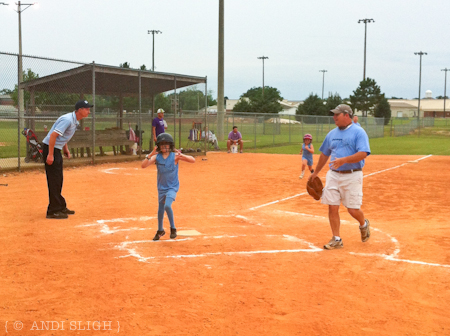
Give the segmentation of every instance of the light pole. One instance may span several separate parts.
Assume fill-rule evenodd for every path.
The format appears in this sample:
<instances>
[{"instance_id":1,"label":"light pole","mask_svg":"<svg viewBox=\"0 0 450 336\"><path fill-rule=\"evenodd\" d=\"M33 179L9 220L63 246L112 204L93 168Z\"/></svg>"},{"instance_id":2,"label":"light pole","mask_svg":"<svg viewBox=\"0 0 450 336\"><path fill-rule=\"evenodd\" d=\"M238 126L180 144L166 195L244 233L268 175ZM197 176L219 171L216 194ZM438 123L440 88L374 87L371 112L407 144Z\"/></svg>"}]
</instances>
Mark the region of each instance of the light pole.
<instances>
[{"instance_id":1,"label":"light pole","mask_svg":"<svg viewBox=\"0 0 450 336\"><path fill-rule=\"evenodd\" d=\"M322 99L323 101L324 93L324 80L325 72L327 72L327 70L320 70L318 71L323 73L323 77L322 92Z\"/></svg>"},{"instance_id":2,"label":"light pole","mask_svg":"<svg viewBox=\"0 0 450 336\"><path fill-rule=\"evenodd\" d=\"M262 92L262 96L264 99L264 85L265 87L264 82L264 60L269 58L265 56L260 56L262 57L257 57L258 59L262 59L263 69L263 75L262 79L263 78Z\"/></svg>"},{"instance_id":3,"label":"light pole","mask_svg":"<svg viewBox=\"0 0 450 336\"><path fill-rule=\"evenodd\" d=\"M413 54L421 56L420 57L420 62L419 81L419 86L418 105L418 114L417 119L418 123L418 127L419 137L420 135L420 104L421 86L421 75L422 61L422 57L423 55L427 55L427 53L425 52L419 51L421 52L416 52Z\"/></svg>"},{"instance_id":4,"label":"light pole","mask_svg":"<svg viewBox=\"0 0 450 336\"><path fill-rule=\"evenodd\" d=\"M152 70L154 73L154 35L157 34L161 33L162 35L162 31L158 30L148 30L148 34L152 34L153 35L152 52Z\"/></svg>"},{"instance_id":5,"label":"light pole","mask_svg":"<svg viewBox=\"0 0 450 336\"><path fill-rule=\"evenodd\" d=\"M38 3L22 3L19 0L16 4L18 9L12 9L18 13L18 17L19 39L19 49L18 72L18 79L19 85L23 80L22 57L22 44L21 21L21 13L31 6L32 6ZM24 113L24 109L23 90L18 87L18 105L19 111L20 127L23 128L24 124L23 117ZM2 2L0 4L5 5L9 5ZM27 6L23 9L22 6Z\"/></svg>"},{"instance_id":6,"label":"light pole","mask_svg":"<svg viewBox=\"0 0 450 336\"><path fill-rule=\"evenodd\" d=\"M367 29L367 23L374 22L376 22L372 19L369 19L365 18L367 19L362 19L358 20L358 23L364 22L365 26L365 30L364 47L364 65L363 80L367 79L366 78L366 47Z\"/></svg>"},{"instance_id":7,"label":"light pole","mask_svg":"<svg viewBox=\"0 0 450 336\"><path fill-rule=\"evenodd\" d=\"M445 76L444 93L444 118L446 118L446 87L447 75L447 71L450 71L450 69L444 68L446 69L442 69L441 71L445 71Z\"/></svg>"}]
</instances>

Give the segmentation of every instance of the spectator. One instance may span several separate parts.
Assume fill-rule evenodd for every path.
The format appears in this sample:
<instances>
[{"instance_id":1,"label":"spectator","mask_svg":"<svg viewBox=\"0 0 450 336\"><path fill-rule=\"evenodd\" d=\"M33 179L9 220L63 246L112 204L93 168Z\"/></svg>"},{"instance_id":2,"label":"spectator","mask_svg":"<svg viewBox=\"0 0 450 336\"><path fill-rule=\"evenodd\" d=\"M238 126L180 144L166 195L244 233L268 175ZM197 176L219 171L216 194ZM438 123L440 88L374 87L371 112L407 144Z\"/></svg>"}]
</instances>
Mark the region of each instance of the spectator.
<instances>
[{"instance_id":1,"label":"spectator","mask_svg":"<svg viewBox=\"0 0 450 336\"><path fill-rule=\"evenodd\" d=\"M162 133L165 133L165 129L167 129L167 125L163 118L164 116L165 111L161 108L157 110L157 117L154 118L152 122L152 129L153 139L156 144L156 142L157 136Z\"/></svg>"},{"instance_id":2,"label":"spectator","mask_svg":"<svg viewBox=\"0 0 450 336\"><path fill-rule=\"evenodd\" d=\"M216 136L215 135L215 134L210 131L209 130L207 126L206 126L204 131L202 131L202 140L205 139L205 135L206 137L207 142L213 144L215 149L218 150L219 150L219 148Z\"/></svg>"},{"instance_id":3,"label":"spectator","mask_svg":"<svg viewBox=\"0 0 450 336\"><path fill-rule=\"evenodd\" d=\"M240 132L239 133L238 128L237 126L233 126L233 130L229 133L227 143L227 149L229 154L231 151L231 145L235 145L239 144L240 146L240 153L243 153L243 145L242 136Z\"/></svg>"},{"instance_id":4,"label":"spectator","mask_svg":"<svg viewBox=\"0 0 450 336\"><path fill-rule=\"evenodd\" d=\"M361 127L360 123L358 121L358 116L355 115L353 118L353 123Z\"/></svg>"}]
</instances>

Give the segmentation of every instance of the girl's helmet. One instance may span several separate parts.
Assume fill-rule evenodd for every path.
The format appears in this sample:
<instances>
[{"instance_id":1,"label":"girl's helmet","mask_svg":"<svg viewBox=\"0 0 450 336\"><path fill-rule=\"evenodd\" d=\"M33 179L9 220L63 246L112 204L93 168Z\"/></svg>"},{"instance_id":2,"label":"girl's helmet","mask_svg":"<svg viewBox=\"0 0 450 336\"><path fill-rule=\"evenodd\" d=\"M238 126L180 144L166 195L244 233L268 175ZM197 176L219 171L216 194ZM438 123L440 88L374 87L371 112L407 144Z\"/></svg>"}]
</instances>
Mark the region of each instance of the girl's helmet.
<instances>
[{"instance_id":1,"label":"girl's helmet","mask_svg":"<svg viewBox=\"0 0 450 336\"><path fill-rule=\"evenodd\" d=\"M310 139L312 142L313 139L311 134L305 134L303 138L303 140Z\"/></svg>"},{"instance_id":2,"label":"girl's helmet","mask_svg":"<svg viewBox=\"0 0 450 336\"><path fill-rule=\"evenodd\" d=\"M174 141L172 136L168 133L162 133L158 135L156 141L156 145L158 146L158 150L160 153L160 149L159 147L160 143L165 142L169 143L170 145L170 151L174 151Z\"/></svg>"}]
</instances>

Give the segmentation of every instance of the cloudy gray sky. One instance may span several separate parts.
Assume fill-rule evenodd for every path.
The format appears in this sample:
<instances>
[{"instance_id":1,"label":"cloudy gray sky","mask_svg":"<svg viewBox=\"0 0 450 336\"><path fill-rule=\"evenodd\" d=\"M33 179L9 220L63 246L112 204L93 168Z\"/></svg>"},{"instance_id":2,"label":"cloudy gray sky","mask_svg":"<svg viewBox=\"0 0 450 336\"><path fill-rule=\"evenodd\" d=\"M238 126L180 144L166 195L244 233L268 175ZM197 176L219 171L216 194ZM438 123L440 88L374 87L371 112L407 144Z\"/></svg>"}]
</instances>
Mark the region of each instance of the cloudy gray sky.
<instances>
[{"instance_id":1,"label":"cloudy gray sky","mask_svg":"<svg viewBox=\"0 0 450 336\"><path fill-rule=\"evenodd\" d=\"M447 39L450 28L450 0L445 0L250 0L225 0L225 97L237 98L251 87L262 85L262 61L256 58L263 55L270 57L265 62L265 84L278 88L285 99L303 100L312 92L322 95L322 74L318 71L325 68L325 96L331 91L347 98L363 78L364 34L364 23L358 24L359 19L372 18L376 21L367 25L367 76L375 79L387 96L414 98L418 96L419 71L419 58L413 52L424 51L422 70L422 97L426 90L432 90L434 97L444 94L444 72L440 70L450 66L450 48ZM128 62L137 68L144 63L150 69L152 61L152 37L146 33L151 29L161 30L162 34L155 36L155 66L157 71L208 77L208 88L217 96L218 12L218 0L75 0L41 0L38 6L31 7L22 13L23 54L112 65ZM1 51L18 53L18 15L6 6L0 6Z\"/></svg>"}]
</instances>

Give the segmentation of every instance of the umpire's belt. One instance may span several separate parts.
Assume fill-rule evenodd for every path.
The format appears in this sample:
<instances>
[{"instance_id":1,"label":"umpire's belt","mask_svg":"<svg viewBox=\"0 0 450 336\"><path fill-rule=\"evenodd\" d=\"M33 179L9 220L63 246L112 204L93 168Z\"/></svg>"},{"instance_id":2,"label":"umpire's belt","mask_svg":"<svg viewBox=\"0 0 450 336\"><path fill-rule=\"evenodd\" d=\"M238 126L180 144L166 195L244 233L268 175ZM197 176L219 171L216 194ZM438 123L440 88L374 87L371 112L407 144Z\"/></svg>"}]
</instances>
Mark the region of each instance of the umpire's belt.
<instances>
[{"instance_id":1,"label":"umpire's belt","mask_svg":"<svg viewBox=\"0 0 450 336\"><path fill-rule=\"evenodd\" d=\"M361 171L362 171L362 168L358 168L360 169L346 170L339 171L335 170L331 170L334 172L342 174L350 174L354 172Z\"/></svg>"}]
</instances>

